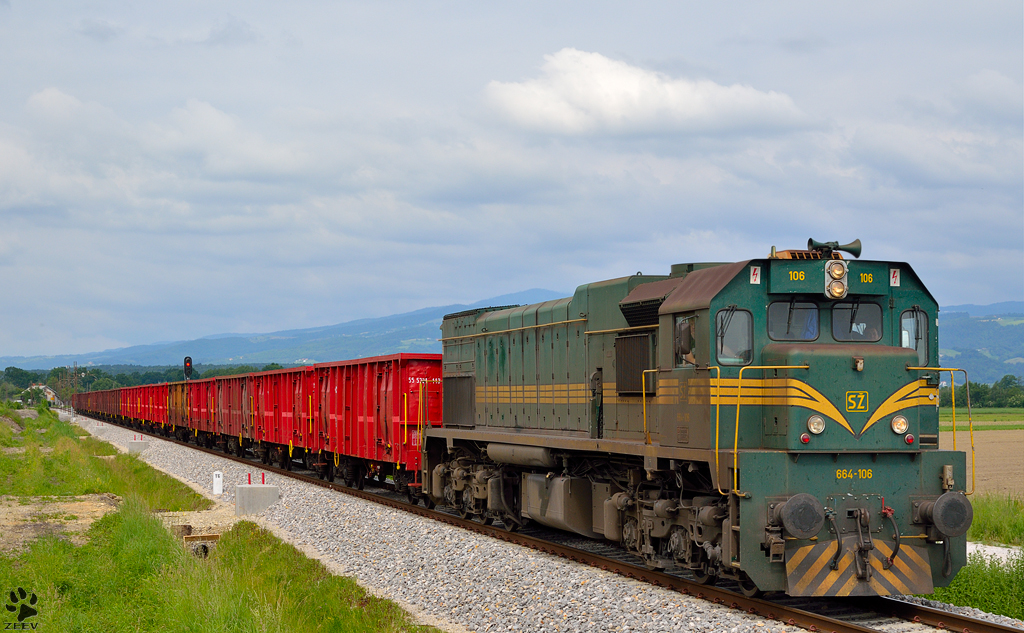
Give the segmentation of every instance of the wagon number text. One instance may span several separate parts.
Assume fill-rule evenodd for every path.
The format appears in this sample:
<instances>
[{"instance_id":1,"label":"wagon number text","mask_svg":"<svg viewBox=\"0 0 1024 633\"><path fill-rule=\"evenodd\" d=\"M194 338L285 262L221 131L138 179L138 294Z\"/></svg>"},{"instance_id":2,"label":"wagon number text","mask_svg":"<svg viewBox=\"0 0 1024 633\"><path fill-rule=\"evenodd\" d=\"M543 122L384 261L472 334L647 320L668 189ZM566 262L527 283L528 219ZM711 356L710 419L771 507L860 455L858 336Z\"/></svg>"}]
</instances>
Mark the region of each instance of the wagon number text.
<instances>
[{"instance_id":1,"label":"wagon number text","mask_svg":"<svg viewBox=\"0 0 1024 633\"><path fill-rule=\"evenodd\" d=\"M837 469L836 474L836 479L852 479L856 478L861 479L872 479L872 469Z\"/></svg>"}]
</instances>

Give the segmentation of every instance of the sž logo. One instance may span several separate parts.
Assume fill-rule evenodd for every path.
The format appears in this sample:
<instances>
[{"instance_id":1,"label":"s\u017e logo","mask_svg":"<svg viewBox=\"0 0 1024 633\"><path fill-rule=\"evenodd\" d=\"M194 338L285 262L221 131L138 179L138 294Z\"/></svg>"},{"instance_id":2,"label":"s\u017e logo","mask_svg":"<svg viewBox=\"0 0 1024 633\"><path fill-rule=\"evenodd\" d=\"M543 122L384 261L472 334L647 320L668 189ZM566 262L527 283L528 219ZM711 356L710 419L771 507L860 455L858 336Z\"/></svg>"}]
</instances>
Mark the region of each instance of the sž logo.
<instances>
[{"instance_id":1,"label":"s\u017e logo","mask_svg":"<svg viewBox=\"0 0 1024 633\"><path fill-rule=\"evenodd\" d=\"M9 592L9 604L5 605L6 610L11 613L17 615L17 622L6 622L3 630L35 630L39 623L23 623L27 619L35 616L39 613L35 606L39 600L34 593L30 593L20 587Z\"/></svg>"}]
</instances>

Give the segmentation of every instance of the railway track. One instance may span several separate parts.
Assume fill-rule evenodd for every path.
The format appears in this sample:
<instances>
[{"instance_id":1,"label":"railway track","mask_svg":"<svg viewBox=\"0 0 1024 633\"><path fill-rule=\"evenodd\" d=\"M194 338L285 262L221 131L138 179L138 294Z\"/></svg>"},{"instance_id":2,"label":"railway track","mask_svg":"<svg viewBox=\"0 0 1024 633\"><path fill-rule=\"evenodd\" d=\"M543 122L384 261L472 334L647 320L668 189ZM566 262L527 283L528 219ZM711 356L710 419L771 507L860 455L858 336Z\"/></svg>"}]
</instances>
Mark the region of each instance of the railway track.
<instances>
[{"instance_id":1,"label":"railway track","mask_svg":"<svg viewBox=\"0 0 1024 633\"><path fill-rule=\"evenodd\" d=\"M913 623L941 630L969 633L1021 633L1021 629L885 597L832 599L826 598L796 598L783 595L749 598L724 586L703 585L681 575L650 570L640 563L629 560L631 555L598 542L588 542L582 547L578 538L550 536L541 531L510 532L501 527L485 524L442 511L430 509L401 500L397 494L384 494L353 488L320 479L306 471L287 470L264 463L253 457L241 457L219 450L204 447L145 431L141 433L195 450L336 491L485 535L612 572L620 575L772 620L813 631L825 631L837 633L875 633L892 630L894 624Z\"/></svg>"}]
</instances>

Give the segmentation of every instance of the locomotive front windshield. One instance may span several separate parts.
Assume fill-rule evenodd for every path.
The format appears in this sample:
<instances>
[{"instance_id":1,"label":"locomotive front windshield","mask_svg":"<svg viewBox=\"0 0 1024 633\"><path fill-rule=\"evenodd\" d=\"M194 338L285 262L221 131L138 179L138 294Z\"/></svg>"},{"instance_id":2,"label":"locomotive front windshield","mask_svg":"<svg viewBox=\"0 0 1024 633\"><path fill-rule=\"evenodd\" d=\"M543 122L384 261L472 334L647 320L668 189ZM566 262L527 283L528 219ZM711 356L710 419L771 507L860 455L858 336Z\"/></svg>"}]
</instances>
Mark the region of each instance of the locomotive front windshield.
<instances>
[{"instance_id":1,"label":"locomotive front windshield","mask_svg":"<svg viewBox=\"0 0 1024 633\"><path fill-rule=\"evenodd\" d=\"M833 338L837 341L868 342L876 342L882 339L882 311L880 306L876 304L856 301L852 303L837 303L832 310L832 322Z\"/></svg>"},{"instance_id":2,"label":"locomotive front windshield","mask_svg":"<svg viewBox=\"0 0 1024 633\"><path fill-rule=\"evenodd\" d=\"M782 341L812 341L818 339L819 329L819 314L817 304L805 302L798 302L794 300L770 303L768 311L768 334L771 339Z\"/></svg>"}]
</instances>

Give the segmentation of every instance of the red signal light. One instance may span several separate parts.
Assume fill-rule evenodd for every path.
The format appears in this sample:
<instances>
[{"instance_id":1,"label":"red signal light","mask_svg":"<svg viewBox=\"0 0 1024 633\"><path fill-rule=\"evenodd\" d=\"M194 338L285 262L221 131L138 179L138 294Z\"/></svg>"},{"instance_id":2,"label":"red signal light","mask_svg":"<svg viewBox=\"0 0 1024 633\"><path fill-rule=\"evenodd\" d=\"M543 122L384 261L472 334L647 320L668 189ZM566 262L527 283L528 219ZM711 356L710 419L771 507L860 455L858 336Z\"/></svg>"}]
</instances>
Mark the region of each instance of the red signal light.
<instances>
[{"instance_id":1,"label":"red signal light","mask_svg":"<svg viewBox=\"0 0 1024 633\"><path fill-rule=\"evenodd\" d=\"M801 442L805 444L809 443L810 439L810 438L809 434L805 433L803 433L800 437Z\"/></svg>"},{"instance_id":2,"label":"red signal light","mask_svg":"<svg viewBox=\"0 0 1024 633\"><path fill-rule=\"evenodd\" d=\"M911 434L906 434L905 439L906 443L909 445L914 443L914 436Z\"/></svg>"}]
</instances>

